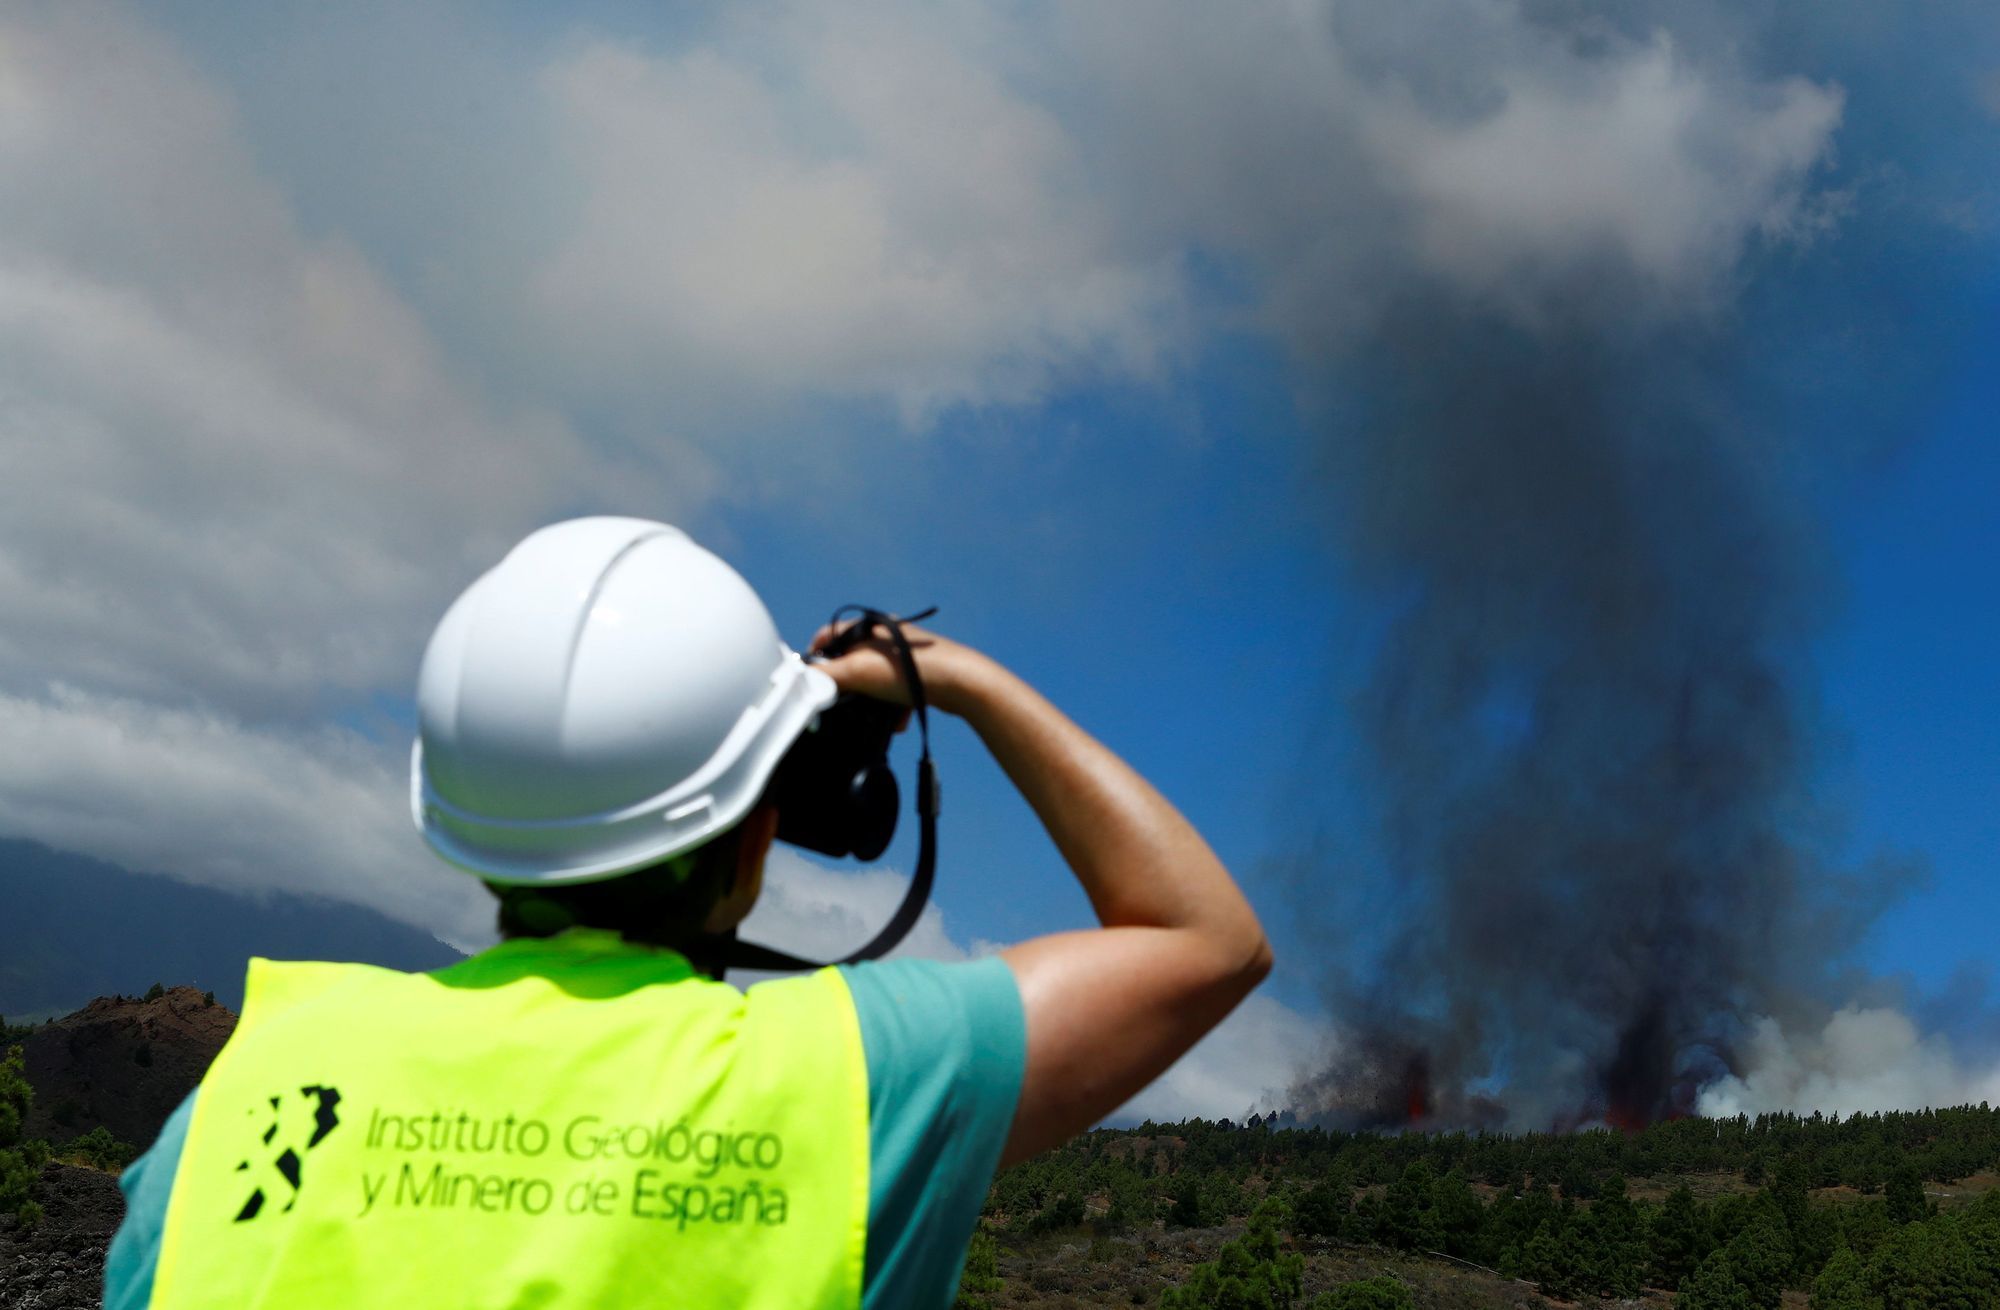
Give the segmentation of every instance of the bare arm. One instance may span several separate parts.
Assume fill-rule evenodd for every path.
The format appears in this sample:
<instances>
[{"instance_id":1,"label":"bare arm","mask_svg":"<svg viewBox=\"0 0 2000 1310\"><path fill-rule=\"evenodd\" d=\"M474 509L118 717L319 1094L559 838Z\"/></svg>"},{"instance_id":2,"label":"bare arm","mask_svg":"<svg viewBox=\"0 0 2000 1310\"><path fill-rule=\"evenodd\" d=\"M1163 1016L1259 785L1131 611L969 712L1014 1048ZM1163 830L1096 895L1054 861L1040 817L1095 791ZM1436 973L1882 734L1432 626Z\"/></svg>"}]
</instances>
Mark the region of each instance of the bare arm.
<instances>
[{"instance_id":1,"label":"bare arm","mask_svg":"<svg viewBox=\"0 0 2000 1310\"><path fill-rule=\"evenodd\" d=\"M1017 977L1027 1021L1027 1060L1022 1093L1002 1163L1033 1156L1095 1123L1150 1082L1221 1021L1271 969L1271 950L1253 911L1204 839L1146 781L1015 675L968 647L908 628L933 705L968 720L1039 817L1093 904L1102 928L1034 938L1001 953ZM902 687L884 646L871 643L823 666L844 689L901 701Z\"/></svg>"}]
</instances>

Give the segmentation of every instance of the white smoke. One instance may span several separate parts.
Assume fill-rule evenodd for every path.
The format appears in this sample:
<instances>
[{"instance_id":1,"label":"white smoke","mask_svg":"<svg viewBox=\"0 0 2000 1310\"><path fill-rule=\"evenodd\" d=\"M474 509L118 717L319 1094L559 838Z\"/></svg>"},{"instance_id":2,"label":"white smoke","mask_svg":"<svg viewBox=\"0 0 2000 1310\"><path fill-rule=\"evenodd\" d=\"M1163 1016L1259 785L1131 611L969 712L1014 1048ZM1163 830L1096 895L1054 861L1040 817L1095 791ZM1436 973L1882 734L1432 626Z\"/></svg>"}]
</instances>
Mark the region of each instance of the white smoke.
<instances>
[{"instance_id":1,"label":"white smoke","mask_svg":"<svg viewBox=\"0 0 2000 1310\"><path fill-rule=\"evenodd\" d=\"M2000 1066L1979 1070L1968 1068L1943 1035L1925 1035L1908 1016L1893 1008L1850 1005L1835 1012L1819 1031L1787 1032L1774 1018L1759 1017L1738 1053L1744 1072L1726 1077L1702 1090L1697 1107L1700 1114L1719 1117L1777 1112L1844 1114L1860 1111L1921 1108L2000 1101Z\"/></svg>"}]
</instances>

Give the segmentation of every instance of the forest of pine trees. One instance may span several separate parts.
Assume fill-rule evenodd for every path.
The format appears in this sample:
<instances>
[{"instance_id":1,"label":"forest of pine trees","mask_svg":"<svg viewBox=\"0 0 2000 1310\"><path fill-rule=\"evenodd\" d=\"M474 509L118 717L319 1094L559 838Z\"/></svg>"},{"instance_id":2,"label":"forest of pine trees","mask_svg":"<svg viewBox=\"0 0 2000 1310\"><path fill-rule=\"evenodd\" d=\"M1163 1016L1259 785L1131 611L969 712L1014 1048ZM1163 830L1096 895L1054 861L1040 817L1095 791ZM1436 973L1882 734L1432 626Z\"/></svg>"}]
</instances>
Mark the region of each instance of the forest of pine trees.
<instances>
[{"instance_id":1,"label":"forest of pine trees","mask_svg":"<svg viewBox=\"0 0 2000 1310\"><path fill-rule=\"evenodd\" d=\"M1336 1244L1365 1245L1453 1258L1525 1280L1559 1299L1632 1296L1647 1288L1670 1290L1687 1310L1775 1308L1786 1288L1808 1293L1814 1310L1911 1310L2000 1306L2000 1189L1942 1211L1930 1190L2000 1166L2000 1111L1982 1106L1832 1118L1788 1115L1677 1120L1628 1134L1605 1130L1563 1134L1363 1134L1202 1121L1096 1132L1001 1174L989 1195L986 1218L995 1232L1026 1235L1087 1225L1100 1233L1159 1227L1213 1228L1245 1220L1243 1232L1169 1298L1177 1308L1289 1307L1298 1302L1298 1253ZM1397 1304L1394 1288L1355 1291L1354 1305ZM1339 1304L1328 1295L1313 1301L1314 1310Z\"/></svg>"}]
</instances>

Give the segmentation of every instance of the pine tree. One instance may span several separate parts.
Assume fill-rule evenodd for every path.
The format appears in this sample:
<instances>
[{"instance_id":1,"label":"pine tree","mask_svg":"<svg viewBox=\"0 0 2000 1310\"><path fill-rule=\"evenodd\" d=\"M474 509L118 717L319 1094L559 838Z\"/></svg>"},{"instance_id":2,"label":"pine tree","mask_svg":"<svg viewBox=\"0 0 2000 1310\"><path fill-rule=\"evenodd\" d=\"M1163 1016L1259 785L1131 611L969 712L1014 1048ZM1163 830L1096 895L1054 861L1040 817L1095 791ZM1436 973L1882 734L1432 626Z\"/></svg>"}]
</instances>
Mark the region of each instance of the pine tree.
<instances>
[{"instance_id":1,"label":"pine tree","mask_svg":"<svg viewBox=\"0 0 2000 1310\"><path fill-rule=\"evenodd\" d=\"M1727 1252L1737 1278L1750 1292L1754 1304L1767 1310L1778 1306L1793 1263L1793 1248L1782 1220L1772 1215L1762 1215L1730 1243Z\"/></svg>"},{"instance_id":2,"label":"pine tree","mask_svg":"<svg viewBox=\"0 0 2000 1310\"><path fill-rule=\"evenodd\" d=\"M1719 1249L1709 1254L1683 1283L1675 1300L1675 1310L1759 1310L1759 1304L1737 1277L1726 1249Z\"/></svg>"},{"instance_id":3,"label":"pine tree","mask_svg":"<svg viewBox=\"0 0 2000 1310\"><path fill-rule=\"evenodd\" d=\"M1302 1292L1304 1257L1284 1249L1279 1230L1291 1219L1283 1202L1269 1199L1257 1207L1243 1236L1222 1245L1215 1261L1196 1266L1183 1285L1168 1292L1161 1302L1162 1310L1290 1310Z\"/></svg>"},{"instance_id":4,"label":"pine tree","mask_svg":"<svg viewBox=\"0 0 2000 1310\"><path fill-rule=\"evenodd\" d=\"M1879 1310L1880 1303L1867 1294L1864 1277L1865 1267L1859 1256L1849 1247L1841 1244L1812 1283L1810 1304L1813 1310Z\"/></svg>"},{"instance_id":5,"label":"pine tree","mask_svg":"<svg viewBox=\"0 0 2000 1310\"><path fill-rule=\"evenodd\" d=\"M992 1310L992 1294L1001 1290L1004 1284L997 1274L997 1244L986 1228L980 1227L972 1235L953 1310Z\"/></svg>"},{"instance_id":6,"label":"pine tree","mask_svg":"<svg viewBox=\"0 0 2000 1310\"><path fill-rule=\"evenodd\" d=\"M1639 1217L1627 1194L1623 1176L1613 1175L1601 1190L1600 1198L1589 1211L1589 1233L1590 1285L1599 1295L1625 1297L1635 1296L1641 1287L1646 1252Z\"/></svg>"},{"instance_id":7,"label":"pine tree","mask_svg":"<svg viewBox=\"0 0 2000 1310\"><path fill-rule=\"evenodd\" d=\"M1652 1218L1648 1236L1648 1274L1657 1286L1677 1290L1705 1253L1700 1221L1692 1191L1683 1184L1672 1192Z\"/></svg>"},{"instance_id":8,"label":"pine tree","mask_svg":"<svg viewBox=\"0 0 2000 1310\"><path fill-rule=\"evenodd\" d=\"M24 1055L20 1046L12 1046L0 1060L0 1215L16 1215L29 1226L39 1221L42 1210L33 1197L41 1167L49 1157L46 1143L38 1139L22 1141L23 1126L34 1095L25 1077Z\"/></svg>"},{"instance_id":9,"label":"pine tree","mask_svg":"<svg viewBox=\"0 0 2000 1310\"><path fill-rule=\"evenodd\" d=\"M1870 1259L1864 1277L1867 1290L1877 1298L1876 1303L1905 1310L1957 1310L1961 1307L1988 1307L1994 1303L1984 1292L1990 1286L1956 1225L1948 1218L1903 1225L1888 1238Z\"/></svg>"},{"instance_id":10,"label":"pine tree","mask_svg":"<svg viewBox=\"0 0 2000 1310\"><path fill-rule=\"evenodd\" d=\"M1960 1231L1976 1267L1988 1282L1990 1302L2000 1303L2000 1189L1986 1193L1979 1201L1956 1216Z\"/></svg>"},{"instance_id":11,"label":"pine tree","mask_svg":"<svg viewBox=\"0 0 2000 1310\"><path fill-rule=\"evenodd\" d=\"M1792 1248L1781 1220L1774 1212L1759 1215L1724 1247L1709 1254L1682 1287L1676 1301L1677 1310L1772 1310L1779 1305L1792 1260Z\"/></svg>"},{"instance_id":12,"label":"pine tree","mask_svg":"<svg viewBox=\"0 0 2000 1310\"><path fill-rule=\"evenodd\" d=\"M1356 1199L1343 1220L1342 1239L1356 1245L1377 1242L1382 1212L1382 1202L1374 1193L1364 1193Z\"/></svg>"},{"instance_id":13,"label":"pine tree","mask_svg":"<svg viewBox=\"0 0 2000 1310\"><path fill-rule=\"evenodd\" d=\"M1560 1242L1557 1220L1543 1220L1522 1249L1519 1276L1536 1284L1545 1295L1566 1297L1570 1290L1570 1272L1564 1265L1565 1253Z\"/></svg>"},{"instance_id":14,"label":"pine tree","mask_svg":"<svg viewBox=\"0 0 2000 1310\"><path fill-rule=\"evenodd\" d=\"M1185 1227L1199 1227L1201 1218L1200 1198L1201 1178L1194 1171L1184 1169L1177 1177L1170 1193L1172 1202L1167 1215L1167 1223L1172 1226Z\"/></svg>"},{"instance_id":15,"label":"pine tree","mask_svg":"<svg viewBox=\"0 0 2000 1310\"><path fill-rule=\"evenodd\" d=\"M1436 1178L1427 1162L1417 1160L1408 1165L1399 1179L1390 1185L1384 1198L1377 1239L1385 1244L1406 1250L1435 1250L1442 1242L1433 1189Z\"/></svg>"},{"instance_id":16,"label":"pine tree","mask_svg":"<svg viewBox=\"0 0 2000 1310\"><path fill-rule=\"evenodd\" d=\"M1300 1195L1294 1209L1293 1231L1302 1236L1326 1238L1339 1236L1350 1205L1350 1188L1328 1178L1317 1183Z\"/></svg>"},{"instance_id":17,"label":"pine tree","mask_svg":"<svg viewBox=\"0 0 2000 1310\"><path fill-rule=\"evenodd\" d=\"M1461 1258L1478 1259L1489 1255L1482 1238L1488 1211L1471 1187L1463 1171L1454 1167L1435 1183L1433 1208L1443 1250L1447 1253Z\"/></svg>"},{"instance_id":18,"label":"pine tree","mask_svg":"<svg viewBox=\"0 0 2000 1310\"><path fill-rule=\"evenodd\" d=\"M1897 1224L1906 1224L1925 1218L1929 1209L1924 1194L1921 1177L1914 1165L1906 1162L1897 1167L1886 1185L1885 1196L1891 1221Z\"/></svg>"}]
</instances>

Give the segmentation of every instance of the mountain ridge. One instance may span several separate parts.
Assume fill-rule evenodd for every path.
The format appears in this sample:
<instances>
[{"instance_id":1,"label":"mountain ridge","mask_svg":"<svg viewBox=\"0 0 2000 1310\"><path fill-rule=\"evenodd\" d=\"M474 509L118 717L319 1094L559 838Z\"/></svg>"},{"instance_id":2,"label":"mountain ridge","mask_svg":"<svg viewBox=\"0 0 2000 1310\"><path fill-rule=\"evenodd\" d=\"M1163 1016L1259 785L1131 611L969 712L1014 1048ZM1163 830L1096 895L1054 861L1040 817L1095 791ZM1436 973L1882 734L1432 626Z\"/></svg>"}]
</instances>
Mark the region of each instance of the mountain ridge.
<instances>
[{"instance_id":1,"label":"mountain ridge","mask_svg":"<svg viewBox=\"0 0 2000 1310\"><path fill-rule=\"evenodd\" d=\"M365 908L300 894L274 893L257 897L193 885L20 839L0 839L0 1015L69 1014L95 997L143 993L150 984L170 979L216 995L226 1007L240 1009L246 960L251 956L356 961L409 971L434 969L462 958L462 953L424 932Z\"/></svg>"},{"instance_id":2,"label":"mountain ridge","mask_svg":"<svg viewBox=\"0 0 2000 1310\"><path fill-rule=\"evenodd\" d=\"M116 1138L142 1148L150 1145L171 1113L196 1086L237 1025L237 1014L191 986L179 986L145 997L98 997L77 1011L39 1027L21 1039L27 1079L35 1094L24 1124L24 1136L44 1138L59 1145L102 1125Z\"/></svg>"}]
</instances>

